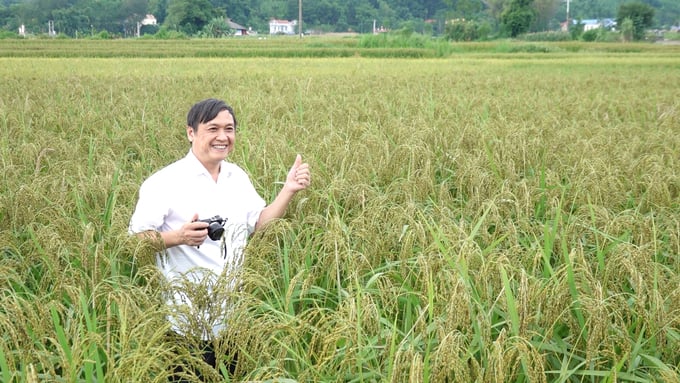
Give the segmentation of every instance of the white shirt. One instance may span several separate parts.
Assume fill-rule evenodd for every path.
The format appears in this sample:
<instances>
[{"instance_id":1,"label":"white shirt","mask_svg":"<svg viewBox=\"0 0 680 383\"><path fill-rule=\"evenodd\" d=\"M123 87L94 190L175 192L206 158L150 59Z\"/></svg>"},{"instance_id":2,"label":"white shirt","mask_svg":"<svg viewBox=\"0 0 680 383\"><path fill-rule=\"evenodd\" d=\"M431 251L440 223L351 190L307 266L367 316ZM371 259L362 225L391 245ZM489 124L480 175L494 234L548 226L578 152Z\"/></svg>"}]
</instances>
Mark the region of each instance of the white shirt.
<instances>
[{"instance_id":1,"label":"white shirt","mask_svg":"<svg viewBox=\"0 0 680 383\"><path fill-rule=\"evenodd\" d=\"M174 290L168 300L175 313L170 319L175 331L181 332L200 330L205 338L209 331L216 335L222 328L224 310L214 310L215 307L224 308L227 302L216 302L207 309L204 301L214 296L216 286L223 286L218 279L221 274L236 271L241 264L247 238L253 232L261 211L265 206L265 202L255 190L247 174L237 165L223 161L216 182L190 150L187 156L154 173L140 186L138 203L130 221L129 233L138 233L151 230L161 232L179 229L197 213L200 219L206 219L218 215L225 219L225 232L221 241L214 241L209 238L199 247L180 245L169 248L155 256L157 265ZM201 297L191 296L200 292L204 291ZM207 288L196 288L196 284Z\"/></svg>"}]
</instances>

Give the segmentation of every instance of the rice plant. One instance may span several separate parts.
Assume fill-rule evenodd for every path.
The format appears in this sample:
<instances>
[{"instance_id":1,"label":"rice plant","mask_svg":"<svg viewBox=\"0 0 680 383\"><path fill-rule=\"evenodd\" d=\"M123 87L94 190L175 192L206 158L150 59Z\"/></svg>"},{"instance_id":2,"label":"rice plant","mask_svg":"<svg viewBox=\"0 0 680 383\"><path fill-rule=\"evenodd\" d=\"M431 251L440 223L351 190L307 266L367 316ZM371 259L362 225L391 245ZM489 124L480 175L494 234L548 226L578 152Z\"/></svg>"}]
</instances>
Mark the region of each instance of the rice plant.
<instances>
[{"instance_id":1,"label":"rice plant","mask_svg":"<svg viewBox=\"0 0 680 383\"><path fill-rule=\"evenodd\" d=\"M246 168L262 197L271 200L296 153L301 153L313 168L313 187L294 199L286 218L251 237L242 273L243 290L224 295L235 304L224 341L237 346L239 359L235 377L226 376L224 367L207 375L211 381L344 382L671 382L680 380L680 137L679 64L677 52L651 48L650 53L463 54L449 59L128 58L0 58L0 184L0 379L5 382L167 381L173 365L201 366L200 358L168 340L160 282L153 266L154 245L126 235L139 184L152 172L186 153L185 113L194 102L205 97L221 97L234 106L240 125L233 161Z\"/></svg>"}]
</instances>

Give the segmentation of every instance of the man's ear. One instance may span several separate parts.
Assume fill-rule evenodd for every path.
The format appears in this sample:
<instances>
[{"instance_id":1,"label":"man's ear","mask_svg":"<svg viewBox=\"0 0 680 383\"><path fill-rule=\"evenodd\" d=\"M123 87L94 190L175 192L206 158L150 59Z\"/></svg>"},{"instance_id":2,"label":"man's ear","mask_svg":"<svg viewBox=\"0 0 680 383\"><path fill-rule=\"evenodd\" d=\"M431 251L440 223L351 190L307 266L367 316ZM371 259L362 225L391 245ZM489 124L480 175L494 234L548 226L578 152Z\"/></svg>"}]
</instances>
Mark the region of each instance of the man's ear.
<instances>
[{"instance_id":1,"label":"man's ear","mask_svg":"<svg viewBox=\"0 0 680 383\"><path fill-rule=\"evenodd\" d=\"M186 128L187 132L187 137L190 143L193 142L194 134L193 128L191 126L187 126Z\"/></svg>"}]
</instances>

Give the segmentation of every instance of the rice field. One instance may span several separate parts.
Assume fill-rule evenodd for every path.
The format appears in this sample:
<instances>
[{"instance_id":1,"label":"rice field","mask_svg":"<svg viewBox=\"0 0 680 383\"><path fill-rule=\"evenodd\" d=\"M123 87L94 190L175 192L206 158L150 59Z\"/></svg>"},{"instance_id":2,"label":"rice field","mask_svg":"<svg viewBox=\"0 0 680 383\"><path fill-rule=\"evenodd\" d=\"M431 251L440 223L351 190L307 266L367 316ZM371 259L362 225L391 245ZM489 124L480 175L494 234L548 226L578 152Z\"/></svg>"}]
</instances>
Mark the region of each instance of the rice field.
<instances>
[{"instance_id":1,"label":"rice field","mask_svg":"<svg viewBox=\"0 0 680 383\"><path fill-rule=\"evenodd\" d=\"M250 239L239 292L223 293L234 305L227 336L216 344L234 343L240 355L235 376L206 371L209 381L334 382L680 382L680 51L655 49L641 52L463 53L445 58L401 59L354 57L326 58L210 57L1 57L0 68L0 382L165 382L176 363L201 367L200 358L168 341L160 281L153 265L153 246L126 234L140 183L152 172L186 154L185 115L192 103L207 97L222 98L234 107L240 126L232 161L246 169L265 200L274 198L297 152L312 168L312 187L294 198L286 217Z\"/></svg>"}]
</instances>

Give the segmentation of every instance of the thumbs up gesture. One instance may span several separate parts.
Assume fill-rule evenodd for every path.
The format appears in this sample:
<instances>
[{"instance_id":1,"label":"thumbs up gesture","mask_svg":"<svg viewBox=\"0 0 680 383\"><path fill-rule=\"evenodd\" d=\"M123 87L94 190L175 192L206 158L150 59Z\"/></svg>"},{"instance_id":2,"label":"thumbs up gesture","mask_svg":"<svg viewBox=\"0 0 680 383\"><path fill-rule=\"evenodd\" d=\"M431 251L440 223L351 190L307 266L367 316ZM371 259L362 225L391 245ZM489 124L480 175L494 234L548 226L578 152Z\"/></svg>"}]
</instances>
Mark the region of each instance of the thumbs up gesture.
<instances>
[{"instance_id":1,"label":"thumbs up gesture","mask_svg":"<svg viewBox=\"0 0 680 383\"><path fill-rule=\"evenodd\" d=\"M311 176L310 169L308 164L302 162L301 154L297 154L295 161L288 174L284 186L284 188L294 193L307 188L310 184L311 180Z\"/></svg>"}]
</instances>

